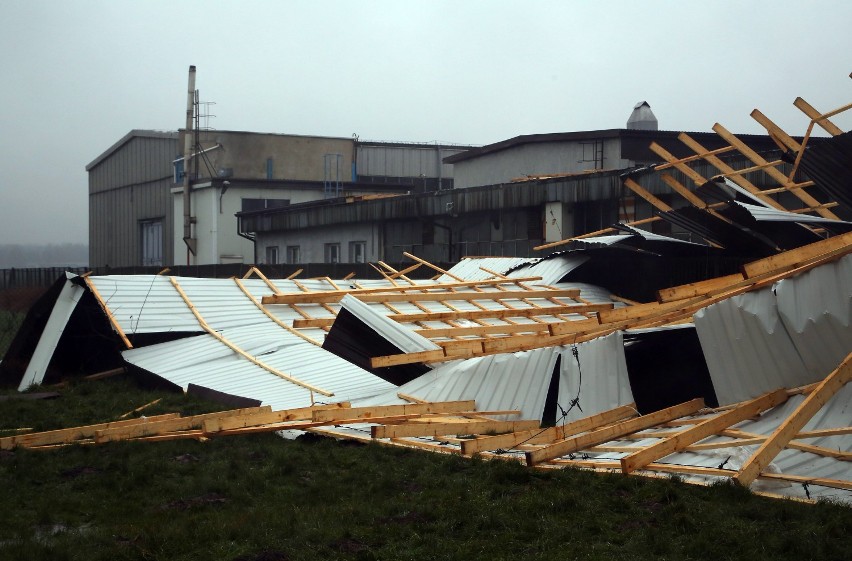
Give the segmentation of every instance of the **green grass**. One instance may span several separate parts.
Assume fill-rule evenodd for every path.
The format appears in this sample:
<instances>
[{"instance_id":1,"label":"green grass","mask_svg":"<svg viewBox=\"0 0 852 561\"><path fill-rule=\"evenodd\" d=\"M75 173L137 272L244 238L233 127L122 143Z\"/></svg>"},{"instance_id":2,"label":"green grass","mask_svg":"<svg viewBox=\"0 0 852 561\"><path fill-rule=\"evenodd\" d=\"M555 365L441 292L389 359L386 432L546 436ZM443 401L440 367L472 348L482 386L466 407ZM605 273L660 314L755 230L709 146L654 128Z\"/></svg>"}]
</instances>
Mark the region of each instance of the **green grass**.
<instances>
[{"instance_id":1,"label":"green grass","mask_svg":"<svg viewBox=\"0 0 852 561\"><path fill-rule=\"evenodd\" d=\"M445 456L422 451L355 444L314 437L289 442L270 434L193 441L111 443L103 446L73 446L50 451L18 450L0 453L0 559L154 559L293 560L332 559L514 559L745 559L847 559L851 544L852 509L829 503L812 505L762 498L732 486L695 487L672 480L657 480L575 471L537 471L510 463ZM217 405L173 394L140 391L130 380L115 379L71 386L56 401L0 402L0 428L27 426L48 428L108 420L161 396L165 399L147 414L178 410L188 414L216 409Z\"/></svg>"}]
</instances>

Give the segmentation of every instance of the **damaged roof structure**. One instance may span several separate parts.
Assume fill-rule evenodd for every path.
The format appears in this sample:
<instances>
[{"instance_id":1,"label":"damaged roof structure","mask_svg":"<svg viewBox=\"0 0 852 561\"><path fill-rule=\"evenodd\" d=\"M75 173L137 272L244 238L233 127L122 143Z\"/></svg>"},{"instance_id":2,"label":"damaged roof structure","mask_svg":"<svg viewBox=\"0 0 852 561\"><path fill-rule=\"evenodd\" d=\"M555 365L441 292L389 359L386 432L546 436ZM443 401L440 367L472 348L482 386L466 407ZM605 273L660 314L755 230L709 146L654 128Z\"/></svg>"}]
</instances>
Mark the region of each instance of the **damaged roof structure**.
<instances>
[{"instance_id":1,"label":"damaged roof structure","mask_svg":"<svg viewBox=\"0 0 852 561\"><path fill-rule=\"evenodd\" d=\"M767 494L806 499L829 498L852 503L852 252L852 225L841 218L851 213L852 143L829 119L852 104L824 114L797 99L811 122L805 135L797 141L756 110L753 114L783 150L783 159L769 162L718 124L713 129L729 146L707 151L684 133L678 138L696 154L679 158L652 144L663 163L630 171L621 178L624 186L656 207L655 218L682 226L706 242L692 243L650 233L629 222L539 247L560 250L540 258L468 257L446 270L409 253L412 266L399 270L381 261L373 265L381 279L269 279L254 267L244 278L206 279L160 275L67 276L59 281L27 319L0 368L0 382L21 388L52 382L74 369L89 374L118 367L186 389L202 388L250 409L200 419L142 421L129 426L105 426L50 435L45 433L0 438L0 448L53 445L87 439L104 442L118 438L195 438L262 430L305 430L337 437L520 462L546 468L572 467L648 475L675 474L694 484L729 479ZM670 259L680 255L708 256L720 251L739 257L743 263L738 272L695 271L691 283L671 283ZM676 210L641 185L653 175L691 204ZM752 168L732 170L717 155L735 150L755 163ZM778 186L760 190L746 176L766 173ZM704 178L690 165L698 160L715 167L720 174ZM833 135L812 148L807 143L816 125ZM433 268L432 280L414 280L408 274L419 267ZM675 168L695 184L688 187L666 172ZM799 203L794 209L779 202L781 192Z\"/></svg>"}]
</instances>

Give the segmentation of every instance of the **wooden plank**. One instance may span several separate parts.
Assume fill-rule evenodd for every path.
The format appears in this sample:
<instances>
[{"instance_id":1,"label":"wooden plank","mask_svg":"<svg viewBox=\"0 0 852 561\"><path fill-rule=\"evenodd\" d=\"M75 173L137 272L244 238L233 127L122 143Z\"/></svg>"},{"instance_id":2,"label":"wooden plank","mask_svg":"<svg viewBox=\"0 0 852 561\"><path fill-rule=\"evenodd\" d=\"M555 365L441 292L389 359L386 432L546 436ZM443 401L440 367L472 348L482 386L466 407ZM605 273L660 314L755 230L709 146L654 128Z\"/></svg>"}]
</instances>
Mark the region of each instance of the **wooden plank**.
<instances>
[{"instance_id":1,"label":"wooden plank","mask_svg":"<svg viewBox=\"0 0 852 561\"><path fill-rule=\"evenodd\" d=\"M553 242L548 243L533 247L533 250L538 251L548 249L573 242L574 241L605 234L619 231L618 229L610 227L599 230ZM649 218L625 223L629 226L637 226L661 220L659 216Z\"/></svg>"},{"instance_id":2,"label":"wooden plank","mask_svg":"<svg viewBox=\"0 0 852 561\"><path fill-rule=\"evenodd\" d=\"M537 450L526 453L526 463L530 466L584 449L588 447L604 443L624 435L646 429L664 422L692 414L704 407L704 399L699 398L643 416L625 421L605 428L595 430L585 434L560 441Z\"/></svg>"},{"instance_id":3,"label":"wooden plank","mask_svg":"<svg viewBox=\"0 0 852 561\"><path fill-rule=\"evenodd\" d=\"M424 265L434 270L439 273L450 277L457 281L463 282L465 280L427 261L407 252L403 252L403 255L415 261L419 264Z\"/></svg>"},{"instance_id":4,"label":"wooden plank","mask_svg":"<svg viewBox=\"0 0 852 561\"><path fill-rule=\"evenodd\" d=\"M337 289L328 291L314 291L291 293L278 293L273 296L264 297L263 304L300 303L306 303L319 302L313 297L334 298L330 300L323 300L327 302L339 301L344 296L349 295L356 296L374 294L395 294L412 292L418 294L424 291L433 290L447 290L461 288L473 288L482 286L495 287L505 284L514 285L524 282L540 281L543 277L536 276L513 279L487 279L449 283L398 285L382 287L367 288ZM285 296L278 299L274 296Z\"/></svg>"},{"instance_id":5,"label":"wooden plank","mask_svg":"<svg viewBox=\"0 0 852 561\"><path fill-rule=\"evenodd\" d=\"M203 420L202 426L205 433L213 433L225 430L300 420L311 420L313 411L331 409L342 409L351 407L349 401L325 405L317 405L309 407L274 411L262 411L225 417L214 417Z\"/></svg>"},{"instance_id":6,"label":"wooden plank","mask_svg":"<svg viewBox=\"0 0 852 561\"><path fill-rule=\"evenodd\" d=\"M748 279L765 273L782 269L788 267L796 267L818 257L827 255L835 251L852 251L852 231L847 233L822 240L775 255L745 264L742 268L743 275Z\"/></svg>"},{"instance_id":7,"label":"wooden plank","mask_svg":"<svg viewBox=\"0 0 852 561\"><path fill-rule=\"evenodd\" d=\"M787 210L783 206L772 198L762 194L760 189L754 185L744 177L737 175L731 176L731 181L755 196L773 208L780 210ZM730 173L736 170L716 156L709 155L704 159L723 173ZM686 133L680 133L677 138L691 149L697 152L707 152L704 147Z\"/></svg>"},{"instance_id":8,"label":"wooden plank","mask_svg":"<svg viewBox=\"0 0 852 561\"><path fill-rule=\"evenodd\" d=\"M86 285L95 298L99 305L106 315L115 332L117 333L128 349L132 349L133 347L117 320L116 320L112 311L107 305L94 284L91 281L87 275L83 277L83 278Z\"/></svg>"},{"instance_id":9,"label":"wooden plank","mask_svg":"<svg viewBox=\"0 0 852 561\"><path fill-rule=\"evenodd\" d=\"M500 319L545 316L555 316L569 314L582 314L593 313L603 310L608 310L614 308L610 302L605 304L578 304L547 306L524 308L508 308L462 311L430 312L407 314L391 314L387 318L400 322L433 321L441 321L467 319L471 320L482 319Z\"/></svg>"},{"instance_id":10,"label":"wooden plank","mask_svg":"<svg viewBox=\"0 0 852 561\"><path fill-rule=\"evenodd\" d=\"M703 159L709 156L713 156L724 153L730 152L735 149L731 146L726 146L724 147L703 152L690 156L678 159L666 151L664 157L660 152L656 152L667 160L667 163L654 166L654 171L659 171ZM652 150L658 150L662 148L659 144L653 143L657 145L657 149L652 148Z\"/></svg>"},{"instance_id":11,"label":"wooden plank","mask_svg":"<svg viewBox=\"0 0 852 561\"><path fill-rule=\"evenodd\" d=\"M852 353L850 353L837 368L824 379L804 400L791 414L767 439L764 443L742 466L734 478L740 484L747 487L757 478L760 473L795 436L824 404L852 378Z\"/></svg>"},{"instance_id":12,"label":"wooden plank","mask_svg":"<svg viewBox=\"0 0 852 561\"><path fill-rule=\"evenodd\" d=\"M135 413L139 412L160 402L162 398L157 399L136 408L119 416L118 419L124 419L130 416Z\"/></svg>"},{"instance_id":13,"label":"wooden plank","mask_svg":"<svg viewBox=\"0 0 852 561\"><path fill-rule=\"evenodd\" d=\"M751 114L752 118L753 118L766 129L768 133L779 140L788 148L794 152L801 150L801 145L784 131L784 130L772 121L757 109L754 109Z\"/></svg>"},{"instance_id":14,"label":"wooden plank","mask_svg":"<svg viewBox=\"0 0 852 561\"><path fill-rule=\"evenodd\" d=\"M812 120L820 119L815 123L833 136L837 136L843 134L843 131L827 118L821 120L822 114L802 98L797 96L793 104Z\"/></svg>"},{"instance_id":15,"label":"wooden plank","mask_svg":"<svg viewBox=\"0 0 852 561\"><path fill-rule=\"evenodd\" d=\"M234 281L246 297L262 312L271 320L279 326L291 333L316 346L322 347L321 343L305 335L294 328L281 321L259 302L250 292L239 279L234 278Z\"/></svg>"},{"instance_id":16,"label":"wooden plank","mask_svg":"<svg viewBox=\"0 0 852 561\"><path fill-rule=\"evenodd\" d=\"M737 423L753 417L766 410L785 402L789 396L783 388L764 395L714 417L699 423L671 437L662 440L640 451L635 452L621 459L622 472L628 473L642 468L648 464L673 453L683 450L688 446L695 443Z\"/></svg>"},{"instance_id":17,"label":"wooden plank","mask_svg":"<svg viewBox=\"0 0 852 561\"><path fill-rule=\"evenodd\" d=\"M451 422L433 423L420 422L397 425L384 425L371 427L371 435L373 439L427 436L436 437L445 435L478 434L489 432L500 433L532 429L539 426L539 421L533 420L507 421L490 421Z\"/></svg>"},{"instance_id":18,"label":"wooden plank","mask_svg":"<svg viewBox=\"0 0 852 561\"><path fill-rule=\"evenodd\" d=\"M96 430L94 435L96 443L102 443L139 437L157 435L186 430L201 428L205 420L215 418L222 418L232 416L238 416L271 411L271 406L256 407L231 410L151 422L139 423L122 427L115 427Z\"/></svg>"},{"instance_id":19,"label":"wooden plank","mask_svg":"<svg viewBox=\"0 0 852 561\"><path fill-rule=\"evenodd\" d=\"M579 296L579 289L549 289L547 290L522 290L483 292L470 291L466 292L416 292L394 293L389 292L375 293L360 293L353 291L348 294L364 302L371 303L433 301L440 302L444 301L499 300L510 300L526 298L573 298ZM263 296L263 304L331 303L340 301L346 295L345 291L329 291L327 292L293 293L267 296ZM440 285L439 286L419 287L415 290L444 289ZM413 287L399 287L411 291ZM506 283L504 279L499 283Z\"/></svg>"},{"instance_id":20,"label":"wooden plank","mask_svg":"<svg viewBox=\"0 0 852 561\"><path fill-rule=\"evenodd\" d=\"M371 368L378 368L403 364L410 364L418 362L429 362L440 361L448 356L443 349L432 350L410 353L402 353L394 355L388 355L371 358Z\"/></svg>"},{"instance_id":21,"label":"wooden plank","mask_svg":"<svg viewBox=\"0 0 852 561\"><path fill-rule=\"evenodd\" d=\"M787 185L791 181L781 171L773 167L769 166L767 161L755 151L731 133L720 124L716 123L713 127L713 130L754 163L760 166L764 166L763 171L782 185ZM821 204L818 200L803 190L794 190L790 192L810 207L819 207ZM831 211L824 208L818 208L817 213L821 216L839 221L839 217Z\"/></svg>"},{"instance_id":22,"label":"wooden plank","mask_svg":"<svg viewBox=\"0 0 852 561\"><path fill-rule=\"evenodd\" d=\"M628 177L623 182L623 184L636 194L648 202L658 210L662 212L669 212L673 210L670 206L652 194L632 179Z\"/></svg>"},{"instance_id":23,"label":"wooden plank","mask_svg":"<svg viewBox=\"0 0 852 561\"><path fill-rule=\"evenodd\" d=\"M27 447L67 443L86 438L94 437L97 430L110 428L131 426L135 424L150 422L156 422L180 417L178 413L170 413L151 417L131 419L81 426L0 438L0 450L11 450L18 446Z\"/></svg>"},{"instance_id":24,"label":"wooden plank","mask_svg":"<svg viewBox=\"0 0 852 561\"><path fill-rule=\"evenodd\" d=\"M701 295L705 295L714 290L720 289L745 280L744 274L740 273L713 278L688 284L670 288L662 289L658 290L658 302L663 303L692 298Z\"/></svg>"},{"instance_id":25,"label":"wooden plank","mask_svg":"<svg viewBox=\"0 0 852 561\"><path fill-rule=\"evenodd\" d=\"M349 423L358 421L369 422L370 418L394 415L401 415L435 413L449 413L475 410L475 400L461 400L459 401L434 402L419 404L409 404L353 408L334 410L323 410L313 411L312 420L316 422L332 421Z\"/></svg>"},{"instance_id":26,"label":"wooden plank","mask_svg":"<svg viewBox=\"0 0 852 561\"><path fill-rule=\"evenodd\" d=\"M679 182L678 180L668 173L661 174L661 179L675 191L690 202L694 206L698 208L707 208L708 204Z\"/></svg>"},{"instance_id":27,"label":"wooden plank","mask_svg":"<svg viewBox=\"0 0 852 561\"><path fill-rule=\"evenodd\" d=\"M210 327L183 290L180 285L174 277L169 277L170 281L175 289L184 301L199 323L200 326L209 334L238 355L255 365L272 374L287 381L313 392L329 397L333 396L334 393L317 387L290 376L257 359L227 339L220 333Z\"/></svg>"},{"instance_id":28,"label":"wooden plank","mask_svg":"<svg viewBox=\"0 0 852 561\"><path fill-rule=\"evenodd\" d=\"M636 411L633 405L622 406L567 423L542 430L530 430L495 436L487 436L461 442L462 454L469 455L487 450L512 449L523 443L548 442L559 439L564 439L576 434L598 428L604 425L616 422L637 415Z\"/></svg>"},{"instance_id":29,"label":"wooden plank","mask_svg":"<svg viewBox=\"0 0 852 561\"><path fill-rule=\"evenodd\" d=\"M548 327L555 324L543 323L527 323L524 324L484 325L472 327L456 327L415 329L414 332L420 335L428 338L496 334L530 333L541 332L549 332Z\"/></svg>"}]
</instances>

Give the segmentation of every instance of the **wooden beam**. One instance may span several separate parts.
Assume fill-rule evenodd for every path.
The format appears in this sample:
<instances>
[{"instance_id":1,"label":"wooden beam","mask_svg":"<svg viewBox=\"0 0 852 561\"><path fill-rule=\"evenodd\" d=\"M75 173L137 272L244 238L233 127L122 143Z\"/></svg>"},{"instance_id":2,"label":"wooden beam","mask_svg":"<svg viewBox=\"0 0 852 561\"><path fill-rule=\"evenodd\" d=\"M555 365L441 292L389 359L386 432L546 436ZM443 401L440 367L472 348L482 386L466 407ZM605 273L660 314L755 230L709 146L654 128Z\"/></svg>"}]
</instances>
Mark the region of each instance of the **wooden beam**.
<instances>
[{"instance_id":1,"label":"wooden beam","mask_svg":"<svg viewBox=\"0 0 852 561\"><path fill-rule=\"evenodd\" d=\"M720 124L716 123L712 128L716 133L733 146L745 156L754 163L760 166L764 166L763 171L784 186L790 183L788 177L774 167L768 166L769 163L755 151L731 133ZM797 197L810 207L819 207L821 204L818 200L803 190L794 190L790 192ZM836 220L840 219L836 214L824 208L817 208L817 213L824 217Z\"/></svg>"},{"instance_id":2,"label":"wooden beam","mask_svg":"<svg viewBox=\"0 0 852 561\"><path fill-rule=\"evenodd\" d=\"M115 332L117 333L127 348L132 350L133 346L129 340L118 322L115 318L113 313L104 300L97 289L94 283L89 279L88 275L82 277L86 285L95 298L101 308L106 315Z\"/></svg>"},{"instance_id":3,"label":"wooden beam","mask_svg":"<svg viewBox=\"0 0 852 561\"><path fill-rule=\"evenodd\" d=\"M521 324L486 325L471 327L456 327L415 329L414 332L422 336L429 338L494 334L532 333L539 332L549 332L548 327L553 324L543 323L527 323Z\"/></svg>"},{"instance_id":4,"label":"wooden beam","mask_svg":"<svg viewBox=\"0 0 852 561\"><path fill-rule=\"evenodd\" d=\"M709 156L713 156L735 150L732 146L726 146L715 150L711 150L694 155L679 159L665 151L666 155L662 157L667 160L667 163L654 166L654 171L659 171L680 165L703 159ZM654 143L658 148L651 148L659 155L663 155L656 151L663 147L658 144Z\"/></svg>"},{"instance_id":5,"label":"wooden beam","mask_svg":"<svg viewBox=\"0 0 852 561\"><path fill-rule=\"evenodd\" d=\"M407 252L403 252L403 255L415 261L419 264L424 265L434 270L439 273L450 277L457 281L463 282L463 279L427 261Z\"/></svg>"},{"instance_id":6,"label":"wooden beam","mask_svg":"<svg viewBox=\"0 0 852 561\"><path fill-rule=\"evenodd\" d=\"M764 443L742 466L734 478L740 484L747 487L754 481L763 470L806 424L825 404L833 396L852 378L852 353L850 353L837 368L824 379L804 400L791 414L767 439Z\"/></svg>"},{"instance_id":7,"label":"wooden beam","mask_svg":"<svg viewBox=\"0 0 852 561\"><path fill-rule=\"evenodd\" d=\"M663 303L692 298L701 295L706 295L709 291L720 289L745 280L744 274L740 273L713 278L688 284L670 288L662 289L658 290L658 302Z\"/></svg>"},{"instance_id":8,"label":"wooden beam","mask_svg":"<svg viewBox=\"0 0 852 561\"><path fill-rule=\"evenodd\" d=\"M752 118L753 118L766 129L768 133L778 139L788 148L794 152L801 150L801 145L776 124L757 109L754 109L751 114Z\"/></svg>"},{"instance_id":9,"label":"wooden beam","mask_svg":"<svg viewBox=\"0 0 852 561\"><path fill-rule=\"evenodd\" d=\"M821 118L822 114L802 98L798 96L793 103L798 108L819 126L833 136L837 136L843 134L843 131L827 118Z\"/></svg>"},{"instance_id":10,"label":"wooden beam","mask_svg":"<svg viewBox=\"0 0 852 561\"><path fill-rule=\"evenodd\" d=\"M569 238L533 247L533 249L537 251L551 248L566 244L575 241L582 240L587 238L614 232L618 232L620 230L610 227ZM655 217L624 223L629 226L638 226L661 220L660 216L653 216Z\"/></svg>"},{"instance_id":11,"label":"wooden beam","mask_svg":"<svg viewBox=\"0 0 852 561\"><path fill-rule=\"evenodd\" d=\"M624 180L623 184L636 194L648 202L658 210L662 212L670 212L674 209L667 204L652 194L629 177Z\"/></svg>"},{"instance_id":12,"label":"wooden beam","mask_svg":"<svg viewBox=\"0 0 852 561\"><path fill-rule=\"evenodd\" d=\"M312 420L316 422L333 421L350 423L359 421L364 422L370 422L370 418L394 415L402 415L436 413L449 413L475 410L475 400L469 400L457 401L437 402L367 407L363 407L333 410L318 410L313 412Z\"/></svg>"},{"instance_id":13,"label":"wooden beam","mask_svg":"<svg viewBox=\"0 0 852 561\"><path fill-rule=\"evenodd\" d=\"M762 396L697 424L671 437L665 439L621 459L622 472L628 473L642 468L648 464L673 453L680 451L693 444L718 432L718 431L755 416L764 411L785 402L788 398L785 389L780 389Z\"/></svg>"},{"instance_id":14,"label":"wooden beam","mask_svg":"<svg viewBox=\"0 0 852 561\"><path fill-rule=\"evenodd\" d=\"M68 443L78 440L95 436L96 431L109 428L130 426L136 424L173 419L179 417L179 413L169 413L169 414L104 423L39 432L0 438L0 450L11 450L18 446L29 447Z\"/></svg>"},{"instance_id":15,"label":"wooden beam","mask_svg":"<svg viewBox=\"0 0 852 561\"><path fill-rule=\"evenodd\" d=\"M184 301L197 320L202 329L221 343L238 355L266 371L280 378L313 392L329 397L334 395L333 393L304 382L286 374L261 361L250 355L245 351L230 341L225 338L222 334L210 327L183 290L180 285L174 277L169 277L170 281L175 289Z\"/></svg>"},{"instance_id":16,"label":"wooden beam","mask_svg":"<svg viewBox=\"0 0 852 561\"><path fill-rule=\"evenodd\" d=\"M389 291L394 289L392 287L381 293L361 293L357 291L346 292L338 291L282 294L278 295L264 296L262 301L264 305L275 304L320 303L329 303L338 302L347 294L367 303L434 301L434 302L472 300L510 300L526 298L573 298L579 296L579 290L575 289L521 290L482 292L469 291L465 292L434 292L394 293ZM417 287L416 290L439 289L444 288L439 285L434 287ZM411 291L411 287L400 287ZM499 280L501 284L506 280Z\"/></svg>"},{"instance_id":17,"label":"wooden beam","mask_svg":"<svg viewBox=\"0 0 852 561\"><path fill-rule=\"evenodd\" d=\"M331 409L343 409L351 407L349 401L325 405L317 405L309 407L274 411L260 411L238 415L211 417L203 420L202 426L205 433L213 433L226 430L301 420L311 420L313 411Z\"/></svg>"},{"instance_id":18,"label":"wooden beam","mask_svg":"<svg viewBox=\"0 0 852 561\"><path fill-rule=\"evenodd\" d=\"M232 416L239 416L262 412L267 413L271 411L271 406L256 407L232 410L177 418L153 422L137 423L128 426L107 428L94 431L95 442L100 443L169 433L186 430L201 428L205 420L215 418L222 418Z\"/></svg>"},{"instance_id":19,"label":"wooden beam","mask_svg":"<svg viewBox=\"0 0 852 561\"><path fill-rule=\"evenodd\" d=\"M786 210L785 207L770 197L762 194L760 189L743 177L738 175L733 175L730 180L773 208L780 210ZM688 147L697 152L707 152L704 147L686 133L680 133L677 138ZM730 173L736 170L716 156L707 156L706 161L718 169L721 173Z\"/></svg>"},{"instance_id":20,"label":"wooden beam","mask_svg":"<svg viewBox=\"0 0 852 561\"><path fill-rule=\"evenodd\" d=\"M246 297L262 312L271 320L280 327L291 333L316 346L322 347L321 343L309 337L283 322L271 313L253 296L239 279L234 278L234 281Z\"/></svg>"},{"instance_id":21,"label":"wooden beam","mask_svg":"<svg viewBox=\"0 0 852 561\"><path fill-rule=\"evenodd\" d=\"M616 422L637 415L635 407L631 405L619 407L586 417L575 421L541 430L530 430L495 436L486 436L461 442L462 454L469 455L487 450L506 449L512 449L523 443L551 442L558 439L564 439L576 434L598 428L604 425Z\"/></svg>"},{"instance_id":22,"label":"wooden beam","mask_svg":"<svg viewBox=\"0 0 852 561\"><path fill-rule=\"evenodd\" d=\"M532 420L508 421L476 421L463 422L440 422L436 423L420 422L414 422L398 425L383 425L371 427L371 436L375 439L426 436L436 437L446 435L458 435L479 434L489 432L499 433L504 432L512 432L537 428L540 421Z\"/></svg>"},{"instance_id":23,"label":"wooden beam","mask_svg":"<svg viewBox=\"0 0 852 561\"><path fill-rule=\"evenodd\" d=\"M607 427L595 430L586 434L559 441L537 450L526 453L526 463L531 466L578 451L588 447L604 443L624 435L646 429L667 421L695 413L705 406L703 399L698 398L678 405Z\"/></svg>"},{"instance_id":24,"label":"wooden beam","mask_svg":"<svg viewBox=\"0 0 852 561\"><path fill-rule=\"evenodd\" d=\"M661 174L661 179L675 191L690 202L695 207L704 209L708 207L708 204L683 185L675 178L671 175L667 173Z\"/></svg>"},{"instance_id":25,"label":"wooden beam","mask_svg":"<svg viewBox=\"0 0 852 561\"><path fill-rule=\"evenodd\" d=\"M742 268L743 275L748 279L768 272L775 271L790 267L795 267L822 256L826 256L837 251L843 252L852 250L852 231L847 233L822 240L775 255L745 264Z\"/></svg>"}]
</instances>

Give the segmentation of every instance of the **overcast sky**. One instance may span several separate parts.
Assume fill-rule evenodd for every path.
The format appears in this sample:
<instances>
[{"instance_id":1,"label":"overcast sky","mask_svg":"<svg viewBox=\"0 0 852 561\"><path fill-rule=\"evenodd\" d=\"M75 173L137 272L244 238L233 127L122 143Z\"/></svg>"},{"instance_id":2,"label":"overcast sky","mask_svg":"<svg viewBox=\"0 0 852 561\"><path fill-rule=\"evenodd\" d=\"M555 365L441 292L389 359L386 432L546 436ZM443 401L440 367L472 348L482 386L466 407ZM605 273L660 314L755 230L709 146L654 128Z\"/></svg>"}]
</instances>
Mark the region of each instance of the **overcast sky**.
<instances>
[{"instance_id":1,"label":"overcast sky","mask_svg":"<svg viewBox=\"0 0 852 561\"><path fill-rule=\"evenodd\" d=\"M709 131L716 121L737 133L764 132L748 115L756 106L792 134L804 134L808 121L791 103L799 95L825 112L852 101L852 2L840 1L506 1L201 1L157 0L135 1L1 0L0 15L0 243L88 242L87 164L133 128L175 130L184 124L188 66L195 64L201 100L213 101L211 126L217 129L350 137L354 133L365 139L487 144L522 134L623 128L635 102L647 99L664 130ZM835 119L844 131L852 127L852 115Z\"/></svg>"}]
</instances>

